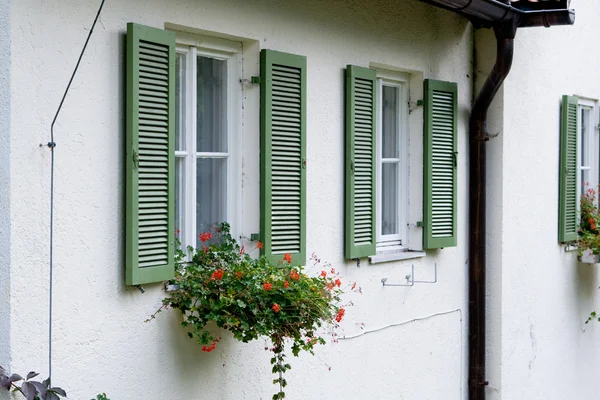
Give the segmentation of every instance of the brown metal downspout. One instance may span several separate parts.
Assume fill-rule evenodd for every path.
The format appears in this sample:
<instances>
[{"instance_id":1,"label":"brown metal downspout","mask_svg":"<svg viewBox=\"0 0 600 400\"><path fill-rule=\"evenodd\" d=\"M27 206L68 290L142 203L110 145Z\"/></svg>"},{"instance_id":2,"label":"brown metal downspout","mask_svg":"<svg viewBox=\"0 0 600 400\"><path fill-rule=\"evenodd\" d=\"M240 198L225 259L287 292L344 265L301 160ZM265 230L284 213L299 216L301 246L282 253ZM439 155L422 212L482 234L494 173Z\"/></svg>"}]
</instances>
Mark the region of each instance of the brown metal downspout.
<instances>
[{"instance_id":1,"label":"brown metal downspout","mask_svg":"<svg viewBox=\"0 0 600 400\"><path fill-rule=\"evenodd\" d=\"M487 140L485 128L488 108L511 68L513 57L513 43L516 31L516 24L514 20L494 27L497 46L496 62L473 105L469 123L469 180L470 184L469 201L469 356L469 400L485 400L485 387L488 383L485 379L485 330L486 306L485 302L486 288L486 253L485 249L486 223L486 159L485 144Z\"/></svg>"}]
</instances>

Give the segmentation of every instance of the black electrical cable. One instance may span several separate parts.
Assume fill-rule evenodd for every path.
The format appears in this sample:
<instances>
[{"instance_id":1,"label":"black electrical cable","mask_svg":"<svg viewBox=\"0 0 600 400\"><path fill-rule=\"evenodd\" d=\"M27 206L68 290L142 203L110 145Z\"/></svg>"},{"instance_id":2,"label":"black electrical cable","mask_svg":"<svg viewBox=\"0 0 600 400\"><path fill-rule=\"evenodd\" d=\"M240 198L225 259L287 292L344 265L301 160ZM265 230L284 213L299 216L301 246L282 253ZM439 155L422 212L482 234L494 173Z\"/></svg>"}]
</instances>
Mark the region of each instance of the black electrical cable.
<instances>
[{"instance_id":1,"label":"black electrical cable","mask_svg":"<svg viewBox=\"0 0 600 400\"><path fill-rule=\"evenodd\" d=\"M51 151L51 160L50 199L50 225L49 240L50 244L49 257L49 350L48 354L49 370L49 380L51 383L52 371L52 326L53 304L53 233L54 211L54 176L55 154L54 150L56 146L54 139L54 126L61 111L62 107L78 69L103 7L106 0L102 0L91 28L78 59L69 81L53 119L50 130L51 134L51 138L47 145Z\"/></svg>"}]
</instances>

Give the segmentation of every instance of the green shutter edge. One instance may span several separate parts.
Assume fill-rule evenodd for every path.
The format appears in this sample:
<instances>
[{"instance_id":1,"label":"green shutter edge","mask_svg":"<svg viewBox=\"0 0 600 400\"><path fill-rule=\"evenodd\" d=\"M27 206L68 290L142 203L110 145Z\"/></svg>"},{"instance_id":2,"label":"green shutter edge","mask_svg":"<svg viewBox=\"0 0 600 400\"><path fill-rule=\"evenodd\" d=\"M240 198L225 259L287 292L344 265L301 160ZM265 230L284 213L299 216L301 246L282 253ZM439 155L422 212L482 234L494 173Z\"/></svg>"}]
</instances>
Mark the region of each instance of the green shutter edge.
<instances>
[{"instance_id":1,"label":"green shutter edge","mask_svg":"<svg viewBox=\"0 0 600 400\"><path fill-rule=\"evenodd\" d=\"M576 185L575 186L575 192L568 196L567 178L568 172L568 151L567 146L569 135L574 135L575 144L575 148L578 149L578 140L576 131L569 131L568 126L569 105L578 105L578 97L573 96L563 95L561 103L560 134L560 150L559 175L559 243L567 243L576 241L578 237L577 228L577 223L574 231L567 228L568 197L574 198L578 200ZM570 206L578 209L578 203ZM576 112L576 119L578 117ZM577 217L576 221L579 222Z\"/></svg>"},{"instance_id":2,"label":"green shutter edge","mask_svg":"<svg viewBox=\"0 0 600 400\"><path fill-rule=\"evenodd\" d=\"M432 230L432 161L431 156L432 152L433 116L432 102L433 98L433 91L440 91L454 93L453 117L454 127L453 126L454 138L454 151L457 152L457 84L453 82L448 82L426 79L424 82L424 115L423 124L424 132L423 149L424 161L423 170L424 174L423 183L423 249L437 249L447 247L455 247L457 243L457 168L455 167L453 171L453 233L452 237L437 238L433 237Z\"/></svg>"},{"instance_id":3,"label":"green shutter edge","mask_svg":"<svg viewBox=\"0 0 600 400\"><path fill-rule=\"evenodd\" d=\"M168 145L169 149L168 166L168 225L169 235L174 235L174 149L175 139L174 131L175 99L174 95L175 79L175 56L176 46L174 33L133 23L127 23L126 87L126 134L125 159L126 179L125 202L125 249L126 285L138 285L164 281L174 278L174 236L169 241L167 264L154 267L140 268L138 264L138 236L139 230L138 207L138 175L133 156L139 149L138 123L139 101L139 83L137 78L139 74L139 40L160 43L169 46L169 103L168 128L169 134Z\"/></svg>"},{"instance_id":4,"label":"green shutter edge","mask_svg":"<svg viewBox=\"0 0 600 400\"><path fill-rule=\"evenodd\" d=\"M260 240L263 244L261 255L266 257L271 263L278 264L283 258L283 254L272 254L272 226L270 217L271 213L272 169L271 161L272 157L271 145L272 141L272 68L273 64L295 67L301 69L301 159L306 160L306 80L307 58L303 56L266 49L262 49L260 56L260 164ZM300 205L301 213L300 230L300 252L290 253L292 259L291 266L306 266L306 168L301 168L301 186Z\"/></svg>"},{"instance_id":5,"label":"green shutter edge","mask_svg":"<svg viewBox=\"0 0 600 400\"><path fill-rule=\"evenodd\" d=\"M376 119L375 114L377 98L376 93L376 71L368 68L351 65L347 65L345 79L345 176L345 246L344 244L345 256L348 259L354 259L368 257L376 254L376 156L375 152L376 146ZM373 192L372 201L372 240L370 244L358 246L354 244L355 240L355 229L354 212L355 204L354 181L354 175L352 167L354 161L355 147L355 127L354 123L355 107L355 78L369 80L373 81L373 104L372 113L373 117L372 136L373 139L372 144L372 188Z\"/></svg>"}]
</instances>

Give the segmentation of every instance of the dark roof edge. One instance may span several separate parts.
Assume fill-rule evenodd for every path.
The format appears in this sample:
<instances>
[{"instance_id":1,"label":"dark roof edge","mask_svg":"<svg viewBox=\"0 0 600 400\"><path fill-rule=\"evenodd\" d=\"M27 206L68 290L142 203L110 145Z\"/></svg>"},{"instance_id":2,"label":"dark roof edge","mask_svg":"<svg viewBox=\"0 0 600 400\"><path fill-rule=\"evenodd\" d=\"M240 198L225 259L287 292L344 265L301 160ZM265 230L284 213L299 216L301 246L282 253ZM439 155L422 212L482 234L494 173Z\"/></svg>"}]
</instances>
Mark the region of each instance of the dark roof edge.
<instances>
[{"instance_id":1,"label":"dark roof edge","mask_svg":"<svg viewBox=\"0 0 600 400\"><path fill-rule=\"evenodd\" d=\"M464 1L464 5L457 6L458 1L454 0L419 0L421 1L457 13L466 17L477 27L489 28L498 24L510 21L516 22L518 27L550 26L559 25L573 25L575 18L575 11L571 9L558 9L536 10L528 11L519 9L498 0L472 0Z\"/></svg>"}]
</instances>

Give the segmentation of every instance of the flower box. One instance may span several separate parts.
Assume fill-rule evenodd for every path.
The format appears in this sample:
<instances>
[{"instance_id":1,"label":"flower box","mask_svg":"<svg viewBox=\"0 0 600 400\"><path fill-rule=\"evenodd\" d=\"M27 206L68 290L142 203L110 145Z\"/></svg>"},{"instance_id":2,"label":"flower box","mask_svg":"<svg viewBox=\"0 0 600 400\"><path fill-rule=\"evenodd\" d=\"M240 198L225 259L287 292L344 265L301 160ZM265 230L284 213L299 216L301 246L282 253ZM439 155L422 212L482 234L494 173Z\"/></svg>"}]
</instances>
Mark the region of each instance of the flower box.
<instances>
[{"instance_id":1,"label":"flower box","mask_svg":"<svg viewBox=\"0 0 600 400\"><path fill-rule=\"evenodd\" d=\"M585 249L579 257L579 261L583 263L594 264L600 263L600 254L593 254L592 250L588 249Z\"/></svg>"}]
</instances>

